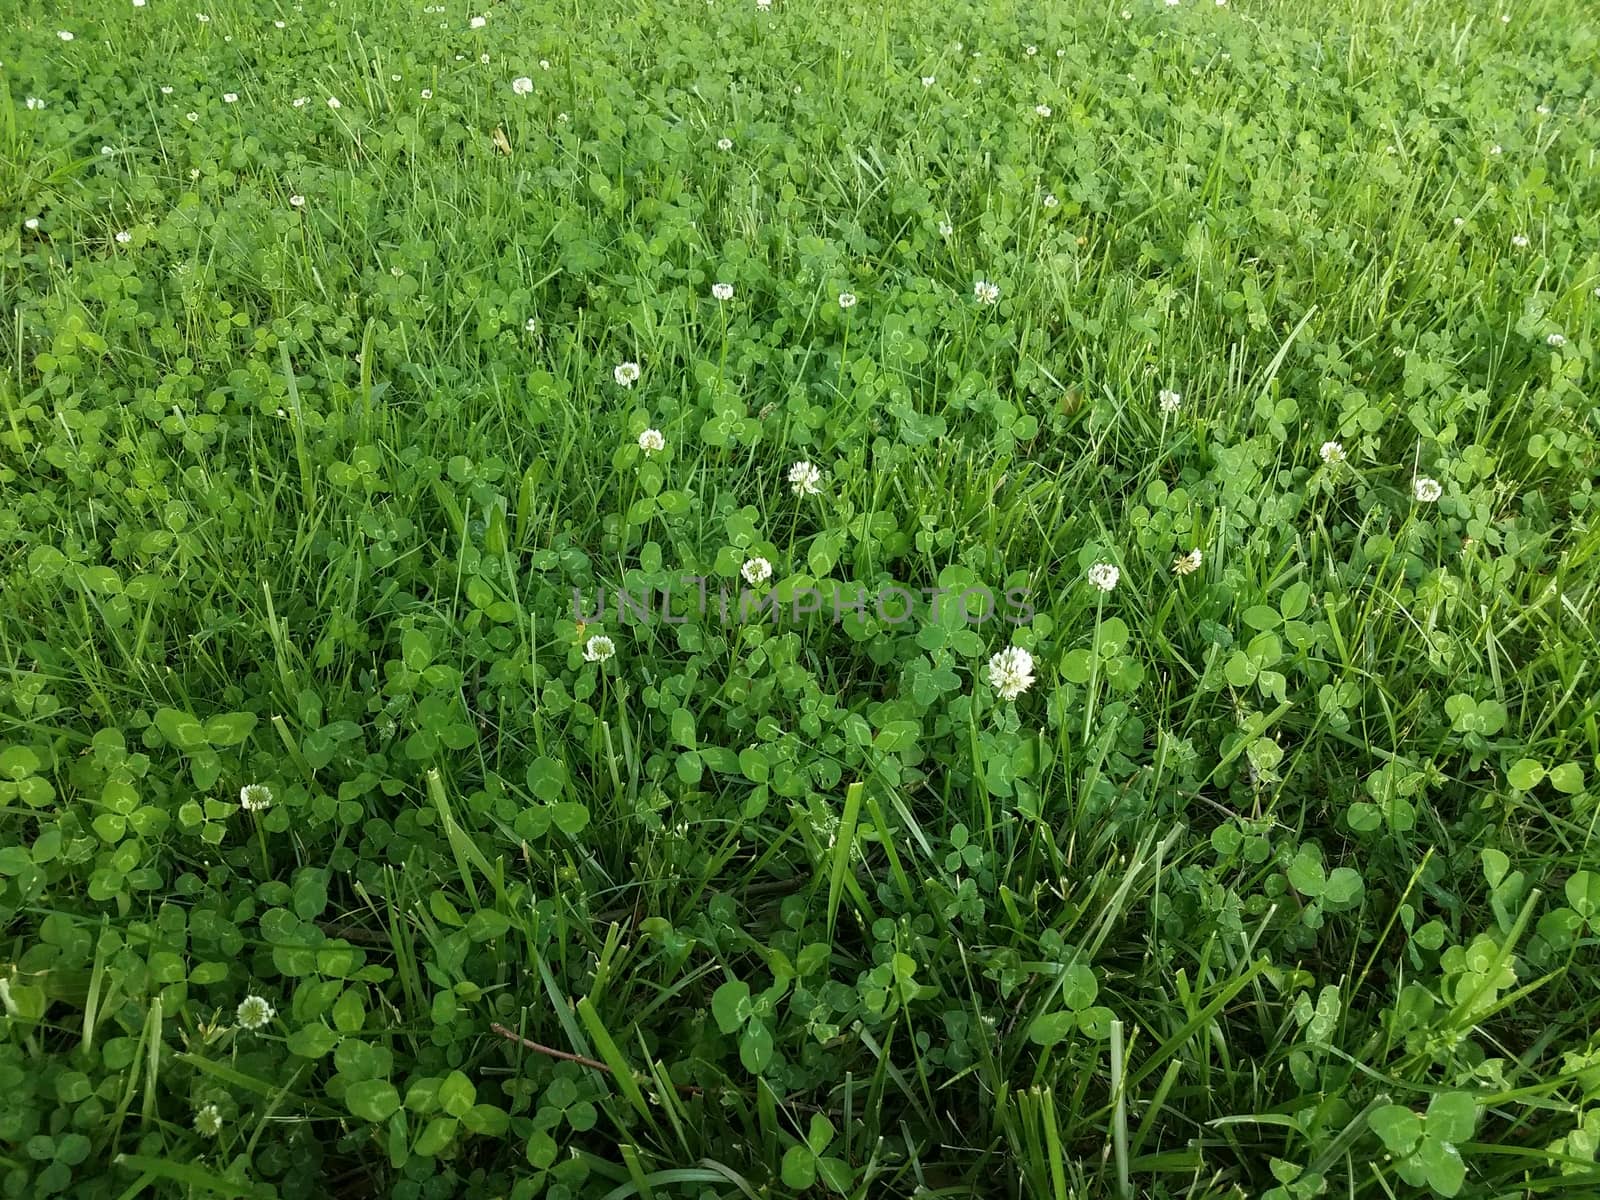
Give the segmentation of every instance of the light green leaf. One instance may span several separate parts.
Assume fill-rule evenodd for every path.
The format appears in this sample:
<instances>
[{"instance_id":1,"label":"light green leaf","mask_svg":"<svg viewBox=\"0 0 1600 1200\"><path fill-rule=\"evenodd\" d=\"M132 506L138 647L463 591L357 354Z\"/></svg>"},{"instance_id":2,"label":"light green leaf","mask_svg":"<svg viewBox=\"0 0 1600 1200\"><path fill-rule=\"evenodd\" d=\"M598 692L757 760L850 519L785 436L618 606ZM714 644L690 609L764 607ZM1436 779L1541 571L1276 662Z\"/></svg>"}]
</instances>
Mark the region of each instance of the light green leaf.
<instances>
[{"instance_id":1,"label":"light green leaf","mask_svg":"<svg viewBox=\"0 0 1600 1200\"><path fill-rule=\"evenodd\" d=\"M1470 1094L1463 1092L1438 1093L1430 1100L1426 1116L1426 1131L1429 1137L1453 1143L1465 1142L1472 1137L1476 1123L1476 1103Z\"/></svg>"},{"instance_id":2,"label":"light green leaf","mask_svg":"<svg viewBox=\"0 0 1600 1200\"><path fill-rule=\"evenodd\" d=\"M674 710L671 719L671 735L674 742L687 749L693 750L697 748L695 716L686 708L680 707Z\"/></svg>"},{"instance_id":3,"label":"light green leaf","mask_svg":"<svg viewBox=\"0 0 1600 1200\"><path fill-rule=\"evenodd\" d=\"M1574 911L1587 920L1594 918L1600 911L1600 874L1585 870L1579 870L1567 879L1564 889L1568 904Z\"/></svg>"},{"instance_id":4,"label":"light green leaf","mask_svg":"<svg viewBox=\"0 0 1600 1200\"><path fill-rule=\"evenodd\" d=\"M725 1034L732 1034L740 1028L749 1012L750 988L740 980L729 980L717 988L712 997L711 1006L712 1013L720 1030Z\"/></svg>"},{"instance_id":5,"label":"light green leaf","mask_svg":"<svg viewBox=\"0 0 1600 1200\"><path fill-rule=\"evenodd\" d=\"M742 1064L753 1074L759 1074L771 1061L774 1048L774 1042L771 1030L759 1019L749 1021L740 1044L740 1056Z\"/></svg>"},{"instance_id":6,"label":"light green leaf","mask_svg":"<svg viewBox=\"0 0 1600 1200\"><path fill-rule=\"evenodd\" d=\"M1383 1142L1388 1151L1396 1157L1408 1157L1421 1139L1423 1131L1422 1117L1404 1106L1389 1104L1376 1109L1368 1120L1371 1128Z\"/></svg>"},{"instance_id":7,"label":"light green leaf","mask_svg":"<svg viewBox=\"0 0 1600 1200\"><path fill-rule=\"evenodd\" d=\"M438 1102L443 1111L453 1117L460 1117L477 1102L475 1085L460 1070L453 1070L441 1083L438 1090Z\"/></svg>"},{"instance_id":8,"label":"light green leaf","mask_svg":"<svg viewBox=\"0 0 1600 1200\"><path fill-rule=\"evenodd\" d=\"M332 1050L341 1035L321 1022L305 1026L291 1034L287 1039L286 1044L291 1052L304 1058L315 1059L322 1057Z\"/></svg>"},{"instance_id":9,"label":"light green leaf","mask_svg":"<svg viewBox=\"0 0 1600 1200\"><path fill-rule=\"evenodd\" d=\"M1063 1041L1078 1028L1078 1016L1069 1010L1042 1014L1034 1019L1029 1026L1029 1037L1035 1044L1046 1047L1052 1046Z\"/></svg>"},{"instance_id":10,"label":"light green leaf","mask_svg":"<svg viewBox=\"0 0 1600 1200\"><path fill-rule=\"evenodd\" d=\"M214 747L229 747L239 745L247 739L257 723L257 718L252 712L238 712L211 717L205 724L205 738Z\"/></svg>"},{"instance_id":11,"label":"light green leaf","mask_svg":"<svg viewBox=\"0 0 1600 1200\"><path fill-rule=\"evenodd\" d=\"M1442 1196L1452 1197L1458 1194L1465 1179L1465 1164L1456 1146L1429 1135L1423 1138L1415 1153L1415 1159L1429 1185Z\"/></svg>"},{"instance_id":12,"label":"light green leaf","mask_svg":"<svg viewBox=\"0 0 1600 1200\"><path fill-rule=\"evenodd\" d=\"M1519 791L1528 791L1535 787L1545 778L1546 772L1542 764L1530 758L1523 758L1514 763L1507 772L1507 780L1512 787Z\"/></svg>"},{"instance_id":13,"label":"light green leaf","mask_svg":"<svg viewBox=\"0 0 1600 1200\"><path fill-rule=\"evenodd\" d=\"M1581 764L1569 762L1557 766L1551 769L1548 775L1552 787L1563 794L1572 795L1581 792L1584 788L1584 773Z\"/></svg>"},{"instance_id":14,"label":"light green leaf","mask_svg":"<svg viewBox=\"0 0 1600 1200\"><path fill-rule=\"evenodd\" d=\"M345 1101L348 1108L358 1118L375 1123L386 1120L399 1106L400 1099L397 1089L386 1080L373 1079L351 1084L346 1090Z\"/></svg>"},{"instance_id":15,"label":"light green leaf","mask_svg":"<svg viewBox=\"0 0 1600 1200\"><path fill-rule=\"evenodd\" d=\"M816 1172L814 1155L805 1146L798 1145L787 1148L782 1160L781 1171L782 1182L788 1187L798 1191L803 1191L811 1187L815 1180Z\"/></svg>"},{"instance_id":16,"label":"light green leaf","mask_svg":"<svg viewBox=\"0 0 1600 1200\"><path fill-rule=\"evenodd\" d=\"M1065 970L1061 995L1062 1001L1069 1009L1078 1010L1092 1005L1098 993L1098 984L1091 967L1081 963L1074 963Z\"/></svg>"}]
</instances>

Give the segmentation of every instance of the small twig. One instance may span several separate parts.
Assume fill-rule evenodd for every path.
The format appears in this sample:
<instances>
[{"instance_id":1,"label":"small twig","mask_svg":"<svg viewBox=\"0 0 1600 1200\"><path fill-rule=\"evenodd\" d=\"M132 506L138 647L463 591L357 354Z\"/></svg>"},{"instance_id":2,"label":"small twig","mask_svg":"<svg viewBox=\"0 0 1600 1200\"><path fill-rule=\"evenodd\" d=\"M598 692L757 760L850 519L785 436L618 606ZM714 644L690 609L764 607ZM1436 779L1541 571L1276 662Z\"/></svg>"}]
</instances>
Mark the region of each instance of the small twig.
<instances>
[{"instance_id":1,"label":"small twig","mask_svg":"<svg viewBox=\"0 0 1600 1200\"><path fill-rule=\"evenodd\" d=\"M370 945L392 947L392 939L387 935L357 927L340 925L329 922L317 922L319 926L325 934L332 938L340 938L350 941Z\"/></svg>"},{"instance_id":2,"label":"small twig","mask_svg":"<svg viewBox=\"0 0 1600 1200\"><path fill-rule=\"evenodd\" d=\"M610 1067L603 1062L583 1056L559 1050L525 1038L499 1023L491 1023L490 1029L502 1037L534 1052L562 1061L568 1061L612 1075ZM706 1095L706 1089L696 1085L678 1083L674 1081L673 1085L679 1092L702 1097ZM830 1111L819 1106L796 1101L785 1101L788 1106L803 1112L824 1113ZM732 1093L740 1095L748 1101L749 1097L735 1088L718 1089L718 1094ZM647 1076L640 1075L641 1080Z\"/></svg>"},{"instance_id":3,"label":"small twig","mask_svg":"<svg viewBox=\"0 0 1600 1200\"><path fill-rule=\"evenodd\" d=\"M490 1027L492 1031L509 1040L517 1043L525 1048L558 1060L574 1062L580 1065L610 1074L609 1065L594 1059L553 1048L525 1038L499 1023L492 1023Z\"/></svg>"},{"instance_id":4,"label":"small twig","mask_svg":"<svg viewBox=\"0 0 1600 1200\"><path fill-rule=\"evenodd\" d=\"M611 1074L611 1069L606 1063L584 1056L556 1049L528 1039L516 1033L500 1023L491 1023L490 1028L499 1035L525 1048L546 1056L563 1061L573 1062L588 1068ZM703 1095L703 1089L698 1086L674 1082L674 1087L682 1092L695 1095Z\"/></svg>"}]
</instances>

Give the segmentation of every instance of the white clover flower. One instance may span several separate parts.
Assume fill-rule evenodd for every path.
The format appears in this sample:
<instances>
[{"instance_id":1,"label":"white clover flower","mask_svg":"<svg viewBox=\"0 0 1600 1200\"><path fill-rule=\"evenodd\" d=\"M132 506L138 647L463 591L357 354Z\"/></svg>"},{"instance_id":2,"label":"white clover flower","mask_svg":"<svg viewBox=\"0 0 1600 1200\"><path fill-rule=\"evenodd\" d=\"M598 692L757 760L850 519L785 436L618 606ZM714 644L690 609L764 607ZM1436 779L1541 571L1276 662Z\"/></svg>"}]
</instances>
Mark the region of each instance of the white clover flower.
<instances>
[{"instance_id":1,"label":"white clover flower","mask_svg":"<svg viewBox=\"0 0 1600 1200\"><path fill-rule=\"evenodd\" d=\"M400 278L405 274L404 268L399 265L395 265L390 268L390 272L393 277ZM358 354L357 361L360 362L360 357Z\"/></svg>"},{"instance_id":2,"label":"white clover flower","mask_svg":"<svg viewBox=\"0 0 1600 1200\"><path fill-rule=\"evenodd\" d=\"M36 97L28 96L25 100L25 108L30 111L43 109L47 106L45 101Z\"/></svg>"},{"instance_id":3,"label":"white clover flower","mask_svg":"<svg viewBox=\"0 0 1600 1200\"><path fill-rule=\"evenodd\" d=\"M773 573L772 564L766 559L762 557L755 557L745 561L741 568L741 574L747 583L753 586L758 586L771 578Z\"/></svg>"},{"instance_id":4,"label":"white clover flower","mask_svg":"<svg viewBox=\"0 0 1600 1200\"><path fill-rule=\"evenodd\" d=\"M118 231L115 235L115 241L119 244L125 245L131 243L132 238L130 232L126 231Z\"/></svg>"},{"instance_id":5,"label":"white clover flower","mask_svg":"<svg viewBox=\"0 0 1600 1200\"><path fill-rule=\"evenodd\" d=\"M1413 481L1413 493L1416 500L1423 503L1434 503L1442 496L1442 486L1437 480L1427 477L1418 476Z\"/></svg>"},{"instance_id":6,"label":"white clover flower","mask_svg":"<svg viewBox=\"0 0 1600 1200\"><path fill-rule=\"evenodd\" d=\"M789 468L787 478L795 495L800 496L816 495L820 493L822 473L818 467L809 461L802 460L795 463Z\"/></svg>"},{"instance_id":7,"label":"white clover flower","mask_svg":"<svg viewBox=\"0 0 1600 1200\"><path fill-rule=\"evenodd\" d=\"M941 220L938 225L938 233L943 238L949 238L954 232L953 225L947 220Z\"/></svg>"},{"instance_id":8,"label":"white clover flower","mask_svg":"<svg viewBox=\"0 0 1600 1200\"><path fill-rule=\"evenodd\" d=\"M638 444L640 448L647 456L665 449L666 442L664 436L659 430L651 428L641 432L638 438Z\"/></svg>"},{"instance_id":9,"label":"white clover flower","mask_svg":"<svg viewBox=\"0 0 1600 1200\"><path fill-rule=\"evenodd\" d=\"M1199 570L1203 562L1203 553L1198 547L1185 554L1177 556L1172 565L1172 570L1176 576L1187 576Z\"/></svg>"},{"instance_id":10,"label":"white clover flower","mask_svg":"<svg viewBox=\"0 0 1600 1200\"><path fill-rule=\"evenodd\" d=\"M25 228L30 231L35 231L39 228L40 222L39 218L35 217L29 217L23 223Z\"/></svg>"},{"instance_id":11,"label":"white clover flower","mask_svg":"<svg viewBox=\"0 0 1600 1200\"><path fill-rule=\"evenodd\" d=\"M1169 7L1177 7L1179 3L1179 0L1165 0L1166 6Z\"/></svg>"},{"instance_id":12,"label":"white clover flower","mask_svg":"<svg viewBox=\"0 0 1600 1200\"><path fill-rule=\"evenodd\" d=\"M261 996L250 994L237 1007L236 1016L237 1023L246 1030L256 1031L266 1027L276 1015L274 1008Z\"/></svg>"},{"instance_id":13,"label":"white clover flower","mask_svg":"<svg viewBox=\"0 0 1600 1200\"><path fill-rule=\"evenodd\" d=\"M251 783L241 788L239 795L241 806L247 811L263 811L271 807L273 800L273 795L268 785L260 783Z\"/></svg>"},{"instance_id":14,"label":"white clover flower","mask_svg":"<svg viewBox=\"0 0 1600 1200\"><path fill-rule=\"evenodd\" d=\"M733 143L731 139L725 136L719 139L716 144L717 149L724 152L729 151L733 148Z\"/></svg>"},{"instance_id":15,"label":"white clover flower","mask_svg":"<svg viewBox=\"0 0 1600 1200\"><path fill-rule=\"evenodd\" d=\"M196 13L196 19L201 23L209 23L211 19L210 16L204 13Z\"/></svg>"},{"instance_id":16,"label":"white clover flower","mask_svg":"<svg viewBox=\"0 0 1600 1200\"><path fill-rule=\"evenodd\" d=\"M563 111L558 113L555 119L558 124L566 124L570 122L570 117L568 113Z\"/></svg>"},{"instance_id":17,"label":"white clover flower","mask_svg":"<svg viewBox=\"0 0 1600 1200\"><path fill-rule=\"evenodd\" d=\"M551 69L551 62L547 59L540 59L538 64L541 70L547 71Z\"/></svg>"},{"instance_id":18,"label":"white clover flower","mask_svg":"<svg viewBox=\"0 0 1600 1200\"><path fill-rule=\"evenodd\" d=\"M275 29L282 30L286 28L286 22L280 20L276 20L273 22Z\"/></svg>"},{"instance_id":19,"label":"white clover flower","mask_svg":"<svg viewBox=\"0 0 1600 1200\"><path fill-rule=\"evenodd\" d=\"M70 42L74 40L74 34L69 31L62 30L57 33L58 38L64 42Z\"/></svg>"},{"instance_id":20,"label":"white clover flower","mask_svg":"<svg viewBox=\"0 0 1600 1200\"><path fill-rule=\"evenodd\" d=\"M1503 153L1503 148L1498 144L1494 144L1489 151L1490 156L1501 156Z\"/></svg>"},{"instance_id":21,"label":"white clover flower","mask_svg":"<svg viewBox=\"0 0 1600 1200\"><path fill-rule=\"evenodd\" d=\"M583 653L584 661L594 663L603 663L615 655L615 644L612 639L604 635L594 635L587 640Z\"/></svg>"},{"instance_id":22,"label":"white clover flower","mask_svg":"<svg viewBox=\"0 0 1600 1200\"><path fill-rule=\"evenodd\" d=\"M299 208L304 207L306 200L305 196L298 194L293 194L288 198L288 202L292 207Z\"/></svg>"},{"instance_id":23,"label":"white clover flower","mask_svg":"<svg viewBox=\"0 0 1600 1200\"><path fill-rule=\"evenodd\" d=\"M631 387L641 376L641 371L639 366L636 362L626 361L617 365L614 369L613 375L617 384L624 387Z\"/></svg>"},{"instance_id":24,"label":"white clover flower","mask_svg":"<svg viewBox=\"0 0 1600 1200\"><path fill-rule=\"evenodd\" d=\"M1025 52L1026 56L1031 57L1036 56L1037 52L1037 46L1033 45L1026 46Z\"/></svg>"},{"instance_id":25,"label":"white clover flower","mask_svg":"<svg viewBox=\"0 0 1600 1200\"><path fill-rule=\"evenodd\" d=\"M1049 105L1041 103L1035 106L1034 112L1038 117L1047 118L1052 115L1052 110Z\"/></svg>"},{"instance_id":26,"label":"white clover flower","mask_svg":"<svg viewBox=\"0 0 1600 1200\"><path fill-rule=\"evenodd\" d=\"M1515 248L1526 248L1530 243L1529 237L1520 234L1512 236L1511 243Z\"/></svg>"},{"instance_id":27,"label":"white clover flower","mask_svg":"<svg viewBox=\"0 0 1600 1200\"><path fill-rule=\"evenodd\" d=\"M1121 11L1120 16L1124 21L1131 20L1133 15L1131 11L1125 9Z\"/></svg>"},{"instance_id":28,"label":"white clover flower","mask_svg":"<svg viewBox=\"0 0 1600 1200\"><path fill-rule=\"evenodd\" d=\"M141 8L145 6L147 0L132 0L132 7Z\"/></svg>"},{"instance_id":29,"label":"white clover flower","mask_svg":"<svg viewBox=\"0 0 1600 1200\"><path fill-rule=\"evenodd\" d=\"M538 318L530 316L526 321L524 327L527 332L531 334L537 332L539 328Z\"/></svg>"},{"instance_id":30,"label":"white clover flower","mask_svg":"<svg viewBox=\"0 0 1600 1200\"><path fill-rule=\"evenodd\" d=\"M531 77L519 77L512 80L511 86L514 94L519 95L526 95L531 94L533 87L533 82Z\"/></svg>"},{"instance_id":31,"label":"white clover flower","mask_svg":"<svg viewBox=\"0 0 1600 1200\"><path fill-rule=\"evenodd\" d=\"M1500 18L1501 23L1506 24L1510 23L1511 17L1509 13L1503 13Z\"/></svg>"},{"instance_id":32,"label":"white clover flower","mask_svg":"<svg viewBox=\"0 0 1600 1200\"><path fill-rule=\"evenodd\" d=\"M196 1112L194 1120L194 1128L203 1136L212 1137L217 1135L221 1130L223 1122L219 1108L216 1104L206 1104ZM142 6L142 0L135 0L135 6Z\"/></svg>"},{"instance_id":33,"label":"white clover flower","mask_svg":"<svg viewBox=\"0 0 1600 1200\"><path fill-rule=\"evenodd\" d=\"M771 0L756 0L756 6L758 10L764 12L769 10L771 6Z\"/></svg>"},{"instance_id":34,"label":"white clover flower","mask_svg":"<svg viewBox=\"0 0 1600 1200\"><path fill-rule=\"evenodd\" d=\"M186 120L192 123L198 122L199 118L199 113L191 111L186 114Z\"/></svg>"},{"instance_id":35,"label":"white clover flower","mask_svg":"<svg viewBox=\"0 0 1600 1200\"><path fill-rule=\"evenodd\" d=\"M337 97L330 96L327 100L327 104L330 109L337 110L343 107Z\"/></svg>"},{"instance_id":36,"label":"white clover flower","mask_svg":"<svg viewBox=\"0 0 1600 1200\"><path fill-rule=\"evenodd\" d=\"M713 298L719 301L726 301L732 299L734 292L734 288L732 284L719 282L712 285L711 291Z\"/></svg>"},{"instance_id":37,"label":"white clover flower","mask_svg":"<svg viewBox=\"0 0 1600 1200\"><path fill-rule=\"evenodd\" d=\"M103 145L100 150L100 154L103 156L112 156L116 151L110 145Z\"/></svg>"},{"instance_id":38,"label":"white clover flower","mask_svg":"<svg viewBox=\"0 0 1600 1200\"><path fill-rule=\"evenodd\" d=\"M173 94L174 88L169 85L161 85L160 90L161 94L168 96Z\"/></svg>"},{"instance_id":39,"label":"white clover flower","mask_svg":"<svg viewBox=\"0 0 1600 1200\"><path fill-rule=\"evenodd\" d=\"M991 306L997 303L1000 296L1000 289L998 285L984 280L977 280L974 285L974 298L982 305Z\"/></svg>"},{"instance_id":40,"label":"white clover flower","mask_svg":"<svg viewBox=\"0 0 1600 1200\"><path fill-rule=\"evenodd\" d=\"M1161 389L1158 394L1158 401L1160 412L1165 415L1177 414L1181 407L1182 398L1179 392L1169 389Z\"/></svg>"},{"instance_id":41,"label":"white clover flower","mask_svg":"<svg viewBox=\"0 0 1600 1200\"><path fill-rule=\"evenodd\" d=\"M1565 345L1567 340L1564 335L1558 332L1553 332L1547 336L1546 340L1548 345L1553 348L1559 348Z\"/></svg>"},{"instance_id":42,"label":"white clover flower","mask_svg":"<svg viewBox=\"0 0 1600 1200\"><path fill-rule=\"evenodd\" d=\"M476 30L484 28L488 22L485 16L475 16L470 19L469 24L471 29Z\"/></svg>"},{"instance_id":43,"label":"white clover flower","mask_svg":"<svg viewBox=\"0 0 1600 1200\"><path fill-rule=\"evenodd\" d=\"M390 78L392 83L397 83L401 82L402 76L396 73L397 74L391 74Z\"/></svg>"},{"instance_id":44,"label":"white clover flower","mask_svg":"<svg viewBox=\"0 0 1600 1200\"><path fill-rule=\"evenodd\" d=\"M1002 700L1013 701L1033 684L1034 659L1028 651L1020 647L1010 646L993 655L988 662L987 671L988 681Z\"/></svg>"},{"instance_id":45,"label":"white clover flower","mask_svg":"<svg viewBox=\"0 0 1600 1200\"><path fill-rule=\"evenodd\" d=\"M1542 116L1546 116L1550 114L1552 110L1548 105L1542 104L1537 105L1535 110L1538 115Z\"/></svg>"},{"instance_id":46,"label":"white clover flower","mask_svg":"<svg viewBox=\"0 0 1600 1200\"><path fill-rule=\"evenodd\" d=\"M1465 223L1465 218L1461 216L1457 216L1453 218L1453 226L1460 229Z\"/></svg>"},{"instance_id":47,"label":"white clover flower","mask_svg":"<svg viewBox=\"0 0 1600 1200\"><path fill-rule=\"evenodd\" d=\"M433 93L431 89L425 88L421 90L420 95L421 99L425 100L429 100L433 97Z\"/></svg>"},{"instance_id":48,"label":"white clover flower","mask_svg":"<svg viewBox=\"0 0 1600 1200\"><path fill-rule=\"evenodd\" d=\"M1108 593L1116 587L1120 578L1120 571L1115 565L1103 562L1092 565L1087 572L1087 576L1089 583L1099 590Z\"/></svg>"},{"instance_id":49,"label":"white clover flower","mask_svg":"<svg viewBox=\"0 0 1600 1200\"><path fill-rule=\"evenodd\" d=\"M1049 209L1053 209L1057 207L1060 202L1054 193L1047 193L1043 198L1042 203L1044 208Z\"/></svg>"},{"instance_id":50,"label":"white clover flower","mask_svg":"<svg viewBox=\"0 0 1600 1200\"><path fill-rule=\"evenodd\" d=\"M852 292L841 292L838 296L838 305L843 310L847 310L853 307L857 304L857 298Z\"/></svg>"},{"instance_id":51,"label":"white clover flower","mask_svg":"<svg viewBox=\"0 0 1600 1200\"><path fill-rule=\"evenodd\" d=\"M489 53L482 53L479 58L480 63L486 65L491 61Z\"/></svg>"},{"instance_id":52,"label":"white clover flower","mask_svg":"<svg viewBox=\"0 0 1600 1200\"><path fill-rule=\"evenodd\" d=\"M235 103L238 99L238 94L229 92L231 93L224 93L222 97L224 103L230 104Z\"/></svg>"},{"instance_id":53,"label":"white clover flower","mask_svg":"<svg viewBox=\"0 0 1600 1200\"><path fill-rule=\"evenodd\" d=\"M936 81L936 76L921 76L921 83L924 88L931 88Z\"/></svg>"},{"instance_id":54,"label":"white clover flower","mask_svg":"<svg viewBox=\"0 0 1600 1200\"><path fill-rule=\"evenodd\" d=\"M292 101L292 106L295 108L300 108L306 106L309 102L309 97L301 96L303 97L298 97Z\"/></svg>"},{"instance_id":55,"label":"white clover flower","mask_svg":"<svg viewBox=\"0 0 1600 1200\"><path fill-rule=\"evenodd\" d=\"M1338 466L1346 461L1345 452L1340 442L1333 440L1323 442L1318 452L1323 463L1330 466Z\"/></svg>"}]
</instances>

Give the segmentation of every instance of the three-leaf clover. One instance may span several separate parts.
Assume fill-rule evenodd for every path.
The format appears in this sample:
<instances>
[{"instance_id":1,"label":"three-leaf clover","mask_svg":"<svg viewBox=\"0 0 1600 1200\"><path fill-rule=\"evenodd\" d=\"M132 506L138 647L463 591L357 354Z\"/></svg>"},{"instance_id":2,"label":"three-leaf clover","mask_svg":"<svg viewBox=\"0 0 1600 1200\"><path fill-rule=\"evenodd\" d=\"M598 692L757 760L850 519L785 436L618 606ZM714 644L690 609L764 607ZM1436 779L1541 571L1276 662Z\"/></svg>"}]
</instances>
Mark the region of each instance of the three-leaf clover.
<instances>
[{"instance_id":1,"label":"three-leaf clover","mask_svg":"<svg viewBox=\"0 0 1600 1200\"><path fill-rule=\"evenodd\" d=\"M1386 1105L1374 1110L1369 1125L1383 1142L1403 1179L1413 1186L1428 1186L1439 1195L1451 1197L1459 1192L1465 1180L1466 1167L1457 1146L1471 1137L1476 1123L1476 1104L1468 1093L1449 1092L1435 1094L1424 1116L1400 1105Z\"/></svg>"},{"instance_id":2,"label":"three-leaf clover","mask_svg":"<svg viewBox=\"0 0 1600 1200\"><path fill-rule=\"evenodd\" d=\"M711 1005L713 1017L722 1033L729 1035L741 1033L739 1045L741 1062L753 1074L759 1074L771 1060L774 1047L773 1031L758 1013L748 985L735 979L723 983L713 995Z\"/></svg>"},{"instance_id":3,"label":"three-leaf clover","mask_svg":"<svg viewBox=\"0 0 1600 1200\"><path fill-rule=\"evenodd\" d=\"M802 1191L812 1186L819 1175L828 1188L843 1195L848 1190L852 1174L843 1159L823 1154L834 1139L835 1131L827 1117L821 1113L814 1113L811 1118L805 1141L790 1146L784 1155L781 1167L781 1177L786 1186Z\"/></svg>"}]
</instances>

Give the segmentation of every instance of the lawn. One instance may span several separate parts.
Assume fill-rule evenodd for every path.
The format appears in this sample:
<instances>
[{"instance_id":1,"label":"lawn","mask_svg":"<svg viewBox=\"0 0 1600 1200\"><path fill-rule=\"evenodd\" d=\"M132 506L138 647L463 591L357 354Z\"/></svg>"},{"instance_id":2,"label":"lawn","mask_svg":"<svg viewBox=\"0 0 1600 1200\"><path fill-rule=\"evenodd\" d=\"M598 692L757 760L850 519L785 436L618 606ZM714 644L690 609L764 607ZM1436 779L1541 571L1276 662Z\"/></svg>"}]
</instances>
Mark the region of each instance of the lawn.
<instances>
[{"instance_id":1,"label":"lawn","mask_svg":"<svg viewBox=\"0 0 1600 1200\"><path fill-rule=\"evenodd\" d=\"M1600 17L1581 4L1499 0L555 1L16 0L0 48L0 1196L726 1200L765 1197L1275 1200L1600 1196L1600 532L1600 403Z\"/></svg>"}]
</instances>

